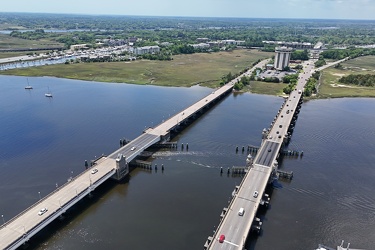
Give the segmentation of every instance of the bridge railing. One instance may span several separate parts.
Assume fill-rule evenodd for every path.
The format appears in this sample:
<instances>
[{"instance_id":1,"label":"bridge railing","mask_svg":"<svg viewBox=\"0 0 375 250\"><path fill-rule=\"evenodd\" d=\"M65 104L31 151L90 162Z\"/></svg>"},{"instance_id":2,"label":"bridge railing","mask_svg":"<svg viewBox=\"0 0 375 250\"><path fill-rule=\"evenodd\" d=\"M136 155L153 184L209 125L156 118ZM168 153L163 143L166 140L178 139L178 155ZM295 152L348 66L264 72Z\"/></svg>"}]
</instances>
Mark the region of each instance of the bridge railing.
<instances>
[{"instance_id":1,"label":"bridge railing","mask_svg":"<svg viewBox=\"0 0 375 250\"><path fill-rule=\"evenodd\" d=\"M44 197L21 212L6 222L1 226L4 227L8 225L30 210L33 208L34 208L41 203L56 193L61 190L68 185L73 181L79 177L83 175L89 171L89 169L88 169L73 177L72 176L72 180L65 183L51 192Z\"/></svg>"},{"instance_id":2,"label":"bridge railing","mask_svg":"<svg viewBox=\"0 0 375 250\"><path fill-rule=\"evenodd\" d=\"M156 128L166 122L174 118L179 114L190 108L195 105L199 102L205 99L212 94L209 94L204 97L196 102L192 104L186 108L179 112L178 112L171 117L164 121L164 120L155 126L154 128ZM190 116L191 115L183 117L180 122L181 122L185 120L190 117ZM217 90L228 86L226 85L230 83L228 83L226 84ZM227 92L230 88L229 89L220 94L220 96ZM201 109L198 109L193 112L193 114L197 112L197 111ZM201 107L202 108L207 105L206 104Z\"/></svg>"},{"instance_id":3,"label":"bridge railing","mask_svg":"<svg viewBox=\"0 0 375 250\"><path fill-rule=\"evenodd\" d=\"M23 243L30 237L38 232L43 228L45 223L52 218L53 221L57 216L58 216L63 213L64 207L68 206L83 193L89 189L85 188L72 199L67 202L62 206L48 215L40 222L35 225L26 232L20 236L13 242L7 246L6 245L6 249L12 249L18 246ZM49 223L50 222L46 223L49 224Z\"/></svg>"},{"instance_id":4,"label":"bridge railing","mask_svg":"<svg viewBox=\"0 0 375 250\"><path fill-rule=\"evenodd\" d=\"M6 247L6 249L11 249L26 241L30 237L40 231L45 225L47 220L48 225L51 222L49 220L53 221L56 217L63 213L67 209L68 209L77 202L75 202L76 199L81 200L87 193L91 191L89 186L78 193L73 198L68 201L63 205L54 211L44 218L44 220L38 223L31 228L26 232L20 236L13 242ZM41 202L49 197L53 194L57 192L57 190L55 190L41 200L19 214L6 223L5 225L10 223L20 216L25 213L30 209L34 207ZM100 184L110 177L110 176L114 174L115 169L113 169L107 173L99 179L92 184L98 183ZM76 178L87 172L85 171L80 174L76 176ZM67 181L62 187L66 186L67 184L72 183ZM84 194L83 196L80 194Z\"/></svg>"},{"instance_id":5,"label":"bridge railing","mask_svg":"<svg viewBox=\"0 0 375 250\"><path fill-rule=\"evenodd\" d=\"M226 212L224 216L221 219L218 226L217 227L214 234L213 235L213 239L215 239L221 226L226 218L228 212ZM245 176L243 177L241 182L239 186L242 187L243 182L245 181L247 176L248 176L251 171L251 168L250 170L246 172ZM228 211L230 211L229 209L232 205L235 200L236 196L236 193L233 197L232 195L231 201L228 204ZM240 190L237 190L237 194L239 191ZM210 246L212 243L211 241Z\"/></svg>"}]
</instances>

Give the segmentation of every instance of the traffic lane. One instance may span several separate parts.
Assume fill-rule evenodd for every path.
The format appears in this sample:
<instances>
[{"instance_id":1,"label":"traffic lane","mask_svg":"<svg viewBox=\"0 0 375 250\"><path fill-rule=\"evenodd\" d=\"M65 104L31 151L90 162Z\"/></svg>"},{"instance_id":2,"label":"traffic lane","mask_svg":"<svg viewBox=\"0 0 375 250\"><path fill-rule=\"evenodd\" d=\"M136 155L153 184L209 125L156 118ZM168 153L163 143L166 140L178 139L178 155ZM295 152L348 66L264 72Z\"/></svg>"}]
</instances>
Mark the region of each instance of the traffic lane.
<instances>
[{"instance_id":1,"label":"traffic lane","mask_svg":"<svg viewBox=\"0 0 375 250\"><path fill-rule=\"evenodd\" d=\"M116 159L118 156L118 154L121 154L127 157L127 158L131 156L138 151L142 147L158 137L160 137L159 136L151 134L145 133L133 140L127 144L110 155L109 154L109 158ZM133 146L135 148L132 150Z\"/></svg>"},{"instance_id":2,"label":"traffic lane","mask_svg":"<svg viewBox=\"0 0 375 250\"><path fill-rule=\"evenodd\" d=\"M262 197L262 193L258 190L262 190L262 186L266 185L268 178L268 171L263 167L256 171L252 171L251 178L249 179L250 185L247 186L241 189L237 195L237 197L229 210L225 219L231 223L226 223L226 226L221 228L220 232L225 235L227 241L233 244L241 246L243 244L243 240L247 235L250 229L256 213L257 207ZM242 217L238 213L240 208L244 208L244 213ZM254 197L254 192L257 191L258 193L257 197Z\"/></svg>"},{"instance_id":3,"label":"traffic lane","mask_svg":"<svg viewBox=\"0 0 375 250\"><path fill-rule=\"evenodd\" d=\"M260 151L259 153L259 157L256 157L255 164L263 165L266 166L271 167L273 162L276 157L278 153L278 150L279 142L269 141L271 140L266 140L264 146L262 146Z\"/></svg>"},{"instance_id":4,"label":"traffic lane","mask_svg":"<svg viewBox=\"0 0 375 250\"><path fill-rule=\"evenodd\" d=\"M66 186L62 189L28 210L27 212L22 215L10 224L6 226L6 231L2 230L1 234L4 239L15 239L21 236L33 228L55 213L63 205L68 201L74 198L77 194L77 192L80 192L86 189L89 185L89 178L85 181L86 178L82 178L82 175L75 180L71 181L69 186ZM44 208L48 210L41 215L37 214ZM4 241L3 243L7 245L13 241Z\"/></svg>"},{"instance_id":5,"label":"traffic lane","mask_svg":"<svg viewBox=\"0 0 375 250\"><path fill-rule=\"evenodd\" d=\"M237 198L229 209L220 228L218 228L216 236L212 244L210 249L237 249L236 245L240 245L244 237L246 237L251 226L256 212L256 206L258 206L259 202L263 195L262 191L257 198L253 198L254 191L264 190L264 188L267 184L270 172L270 168L255 165L250 171L250 173L246 176L246 180L244 180L244 184L237 193ZM238 211L242 205L245 209L244 218L239 218ZM227 242L221 243L219 241L220 235L225 235ZM235 232L239 232L238 233L234 235Z\"/></svg>"},{"instance_id":6,"label":"traffic lane","mask_svg":"<svg viewBox=\"0 0 375 250\"><path fill-rule=\"evenodd\" d=\"M251 211L255 208L255 203L248 200L236 199L231 208L228 209L227 220L229 223L225 224L228 226L223 227L221 231L225 236L226 240L233 246L233 244L239 246L243 244L242 240L244 235L247 235L248 229L247 231L247 226L251 218ZM240 208L244 208L245 212L242 216L238 215Z\"/></svg>"}]
</instances>

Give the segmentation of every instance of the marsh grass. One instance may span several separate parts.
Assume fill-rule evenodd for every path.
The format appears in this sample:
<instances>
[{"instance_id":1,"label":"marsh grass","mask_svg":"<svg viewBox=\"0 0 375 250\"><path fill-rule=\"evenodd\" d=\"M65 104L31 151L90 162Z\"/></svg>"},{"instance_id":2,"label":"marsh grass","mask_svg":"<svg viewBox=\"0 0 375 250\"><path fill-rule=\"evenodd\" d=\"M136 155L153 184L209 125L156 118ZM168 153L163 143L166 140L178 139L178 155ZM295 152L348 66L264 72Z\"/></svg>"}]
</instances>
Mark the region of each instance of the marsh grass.
<instances>
[{"instance_id":1,"label":"marsh grass","mask_svg":"<svg viewBox=\"0 0 375 250\"><path fill-rule=\"evenodd\" d=\"M252 64L259 59L268 58L274 54L255 50L239 49L231 52L203 53L199 53L186 55L178 55L174 56L172 61L156 61L140 60L129 62L84 63L51 65L38 67L33 67L22 69L17 69L0 72L0 74L27 76L51 76L63 78L87 80L89 81L110 82L140 84L158 85L163 86L190 86L198 84L203 86L214 87L219 86L221 77L231 72L233 74L239 72L247 67L252 67Z\"/></svg>"}]
</instances>

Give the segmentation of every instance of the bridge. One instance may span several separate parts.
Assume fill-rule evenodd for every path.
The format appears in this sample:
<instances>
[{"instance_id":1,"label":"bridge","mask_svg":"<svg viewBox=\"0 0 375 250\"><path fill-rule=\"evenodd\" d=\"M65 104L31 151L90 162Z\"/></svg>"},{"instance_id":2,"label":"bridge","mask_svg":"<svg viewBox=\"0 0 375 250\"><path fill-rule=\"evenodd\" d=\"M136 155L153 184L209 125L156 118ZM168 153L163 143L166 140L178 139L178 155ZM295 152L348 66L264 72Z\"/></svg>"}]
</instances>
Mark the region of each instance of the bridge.
<instances>
[{"instance_id":1,"label":"bridge","mask_svg":"<svg viewBox=\"0 0 375 250\"><path fill-rule=\"evenodd\" d=\"M116 180L120 180L127 176L129 172L129 164L147 148L157 143L164 143L170 140L171 134L176 132L190 122L194 120L220 100L229 94L232 90L235 83L244 75L250 74L255 68L260 67L269 60L264 60L256 65L251 69L203 98L185 109L159 124L155 127L146 129L141 135L107 156L102 156L93 162L93 166L72 179L67 183L61 186L57 189L10 220L1 225L0 230L0 249L16 249L27 241L50 223L67 211L71 207L107 180L111 178ZM48 210L39 215L43 208Z\"/></svg>"},{"instance_id":2,"label":"bridge","mask_svg":"<svg viewBox=\"0 0 375 250\"><path fill-rule=\"evenodd\" d=\"M208 238L204 246L205 249L215 250L218 249L243 249L248 236L252 229L259 230L260 226L259 219L256 218L256 214L259 207L263 204L268 202L268 195L264 194L267 184L277 177L277 160L284 143L288 141L290 137L290 132L293 128L295 120L301 106L303 89L307 81L311 76L314 71L312 61L304 62L304 72L300 74L296 88L292 91L279 110L277 115L272 121L270 129L263 131L263 138L262 143L255 158L249 162L250 167L239 186L235 188L232 199L227 208L224 208L221 216L221 220L213 236ZM244 212L239 214L240 209Z\"/></svg>"},{"instance_id":3,"label":"bridge","mask_svg":"<svg viewBox=\"0 0 375 250\"><path fill-rule=\"evenodd\" d=\"M314 70L314 60L306 61L303 66L303 71L300 75L295 89L290 94L281 107L271 124L270 129L263 131L263 138L262 143L254 160L248 158L247 162L251 167L244 177L240 185L235 188L232 199L227 208L223 209L220 222L213 236L208 237L203 249L217 250L215 249L243 249L249 234L252 230L259 231L261 223L256 214L260 206L267 203L269 198L265 191L267 184L277 177L277 169L278 165L277 160L281 152L282 147L289 140L302 103L302 95L303 89L307 81L315 72L323 70L334 65L348 60L350 58L345 58L341 60L330 63ZM240 208L243 208L244 213L239 214Z\"/></svg>"},{"instance_id":4,"label":"bridge","mask_svg":"<svg viewBox=\"0 0 375 250\"><path fill-rule=\"evenodd\" d=\"M216 102L230 93L236 80L236 79L218 89L217 89L207 96L155 127L146 129L141 135L109 155L100 157L94 162L94 166L88 169L70 180L70 181L19 214L1 226L0 231L0 249L15 249L27 241L34 235L58 217L104 182L110 178L121 180L129 173L129 163L146 149L156 143L162 143L168 141L171 133L189 121L194 119L209 108ZM49 209L44 214L38 215L39 211L43 208Z\"/></svg>"}]
</instances>

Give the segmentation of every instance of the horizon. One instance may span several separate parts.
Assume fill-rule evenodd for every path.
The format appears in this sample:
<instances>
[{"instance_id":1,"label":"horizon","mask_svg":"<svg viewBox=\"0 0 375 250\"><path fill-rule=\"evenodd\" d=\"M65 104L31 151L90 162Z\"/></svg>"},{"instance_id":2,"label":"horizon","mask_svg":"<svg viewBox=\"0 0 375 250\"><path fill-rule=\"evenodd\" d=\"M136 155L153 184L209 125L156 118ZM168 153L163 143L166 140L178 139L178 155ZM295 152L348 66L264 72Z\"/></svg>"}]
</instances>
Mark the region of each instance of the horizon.
<instances>
[{"instance_id":1,"label":"horizon","mask_svg":"<svg viewBox=\"0 0 375 250\"><path fill-rule=\"evenodd\" d=\"M0 14L24 14L47 15L61 15L84 16L107 16L112 17L110 16L121 17L138 17L161 18L165 17L170 18L194 18L217 19L253 19L276 20L318 20L339 21L375 21L375 19L362 19L340 18L319 18L297 17L245 17L223 16L185 16L163 15L144 15L122 14L115 14L81 13L75 13L41 12L24 12L8 11L0 11Z\"/></svg>"},{"instance_id":2,"label":"horizon","mask_svg":"<svg viewBox=\"0 0 375 250\"><path fill-rule=\"evenodd\" d=\"M165 17L187 17L228 18L295 19L358 20L366 20L370 21L374 20L375 6L375 0L269 0L265 2L256 2L253 0L237 0L233 1L227 0L192 0L188 2L178 2L171 0L160 0L156 3L151 0L145 0L137 2L127 2L119 0L107 0L105 3L88 0L74 1L76 0L65 0L64 2L47 0L14 0L2 3L2 8L1 12L8 13L62 14L105 16L142 16Z\"/></svg>"}]
</instances>

